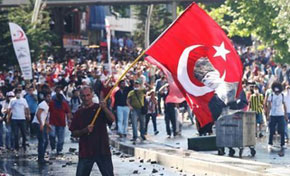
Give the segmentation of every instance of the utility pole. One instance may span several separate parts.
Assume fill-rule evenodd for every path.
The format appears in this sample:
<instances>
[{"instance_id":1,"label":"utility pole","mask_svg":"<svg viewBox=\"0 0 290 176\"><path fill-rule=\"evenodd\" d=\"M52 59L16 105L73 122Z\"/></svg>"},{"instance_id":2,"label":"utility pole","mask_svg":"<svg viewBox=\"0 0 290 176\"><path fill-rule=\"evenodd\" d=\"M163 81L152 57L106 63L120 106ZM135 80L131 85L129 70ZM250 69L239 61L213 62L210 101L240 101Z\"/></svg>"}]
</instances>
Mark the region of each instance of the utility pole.
<instances>
[{"instance_id":1,"label":"utility pole","mask_svg":"<svg viewBox=\"0 0 290 176\"><path fill-rule=\"evenodd\" d=\"M174 21L177 17L177 1L173 1L172 4L172 20Z\"/></svg>"},{"instance_id":2,"label":"utility pole","mask_svg":"<svg viewBox=\"0 0 290 176\"><path fill-rule=\"evenodd\" d=\"M35 0L34 8L31 21L32 24L36 22L37 20L37 19L39 12L42 1L43 0ZM34 29L36 27L35 23L34 25Z\"/></svg>"},{"instance_id":3,"label":"utility pole","mask_svg":"<svg viewBox=\"0 0 290 176\"><path fill-rule=\"evenodd\" d=\"M150 43L150 20L151 18L154 5L152 4L148 6L147 11L147 17L145 23L145 27L144 42L144 47L147 48L149 47Z\"/></svg>"}]
</instances>

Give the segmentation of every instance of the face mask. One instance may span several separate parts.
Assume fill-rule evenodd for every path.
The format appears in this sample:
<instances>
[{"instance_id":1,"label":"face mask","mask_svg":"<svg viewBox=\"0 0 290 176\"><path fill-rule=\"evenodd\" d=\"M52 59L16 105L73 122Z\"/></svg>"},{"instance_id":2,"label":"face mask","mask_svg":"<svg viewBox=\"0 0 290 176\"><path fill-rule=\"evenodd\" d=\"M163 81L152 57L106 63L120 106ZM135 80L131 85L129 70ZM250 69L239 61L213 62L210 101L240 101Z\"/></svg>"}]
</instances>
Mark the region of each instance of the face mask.
<instances>
[{"instance_id":1,"label":"face mask","mask_svg":"<svg viewBox=\"0 0 290 176\"><path fill-rule=\"evenodd\" d=\"M16 99L17 97L19 100L20 96L20 93L17 93L16 95Z\"/></svg>"},{"instance_id":2,"label":"face mask","mask_svg":"<svg viewBox=\"0 0 290 176\"><path fill-rule=\"evenodd\" d=\"M254 90L254 93L258 94L259 92L259 90Z\"/></svg>"}]
</instances>

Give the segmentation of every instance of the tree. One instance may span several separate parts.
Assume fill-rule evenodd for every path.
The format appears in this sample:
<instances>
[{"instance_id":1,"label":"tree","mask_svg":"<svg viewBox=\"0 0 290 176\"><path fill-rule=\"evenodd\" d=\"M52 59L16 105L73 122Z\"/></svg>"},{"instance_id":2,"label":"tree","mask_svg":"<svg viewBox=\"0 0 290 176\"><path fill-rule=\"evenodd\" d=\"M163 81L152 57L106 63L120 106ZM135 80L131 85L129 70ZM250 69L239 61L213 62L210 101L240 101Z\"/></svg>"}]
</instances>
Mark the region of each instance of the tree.
<instances>
[{"instance_id":1,"label":"tree","mask_svg":"<svg viewBox=\"0 0 290 176\"><path fill-rule=\"evenodd\" d=\"M287 0L250 0L252 1L244 0L234 1L230 0L226 0L224 4L217 8L210 9L209 13L220 25L227 32L230 37L237 35L238 36L252 36L263 43L264 45L269 46L275 49L275 56L276 61L281 62L286 62L290 63L290 46L290 31L289 33L290 19L289 11L290 9L289 4Z\"/></svg>"},{"instance_id":2,"label":"tree","mask_svg":"<svg viewBox=\"0 0 290 176\"><path fill-rule=\"evenodd\" d=\"M8 65L12 65L10 64L16 63L16 61L15 57L12 58L10 57L15 55L11 41L10 33L6 31L9 31L8 21L9 23L8 16L8 10L3 8L1 8L0 11L0 51L0 69L2 69L6 67ZM13 61L14 59L14 63Z\"/></svg>"},{"instance_id":3,"label":"tree","mask_svg":"<svg viewBox=\"0 0 290 176\"><path fill-rule=\"evenodd\" d=\"M172 17L171 13L169 13L165 5L154 5L150 26L150 43L154 41L169 25L172 21ZM137 18L140 22L138 23L137 28L138 30L134 32L134 41L135 41L137 45L144 47L144 37L145 23L147 16L147 6L134 6L133 9Z\"/></svg>"},{"instance_id":4,"label":"tree","mask_svg":"<svg viewBox=\"0 0 290 176\"><path fill-rule=\"evenodd\" d=\"M12 44L8 22L13 22L17 24L22 27L26 34L28 39L29 45L31 52L31 58L33 62L41 58L42 54L51 52L55 48L51 45L51 41L55 40L55 35L51 32L49 27L50 17L48 12L43 9L40 11L38 20L35 24L31 24L31 19L33 11L33 5L31 4L29 5L23 6L7 9L1 9L0 14L1 35L0 33L1 38L0 42L1 42L0 62L4 63L9 66L14 65L18 65L17 61Z\"/></svg>"}]
</instances>

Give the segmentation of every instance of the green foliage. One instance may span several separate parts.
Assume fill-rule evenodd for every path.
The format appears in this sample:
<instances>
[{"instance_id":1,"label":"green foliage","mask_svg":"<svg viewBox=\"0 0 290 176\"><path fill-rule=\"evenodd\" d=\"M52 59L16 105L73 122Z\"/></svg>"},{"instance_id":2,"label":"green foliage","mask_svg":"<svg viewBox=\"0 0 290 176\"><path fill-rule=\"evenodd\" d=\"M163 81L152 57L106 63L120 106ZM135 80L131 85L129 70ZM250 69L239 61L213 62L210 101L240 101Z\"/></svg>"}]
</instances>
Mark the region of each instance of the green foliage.
<instances>
[{"instance_id":1,"label":"green foliage","mask_svg":"<svg viewBox=\"0 0 290 176\"><path fill-rule=\"evenodd\" d=\"M114 5L113 7L112 5L112 10L110 11L114 14L115 11L118 15L120 15L121 18L126 18L130 17L130 6L128 5Z\"/></svg>"},{"instance_id":2,"label":"green foliage","mask_svg":"<svg viewBox=\"0 0 290 176\"><path fill-rule=\"evenodd\" d=\"M151 43L167 28L172 21L172 17L171 13L168 12L166 6L164 5L154 5L152 14L151 18L150 29L150 43ZM137 45L144 47L144 38L145 22L147 15L147 6L133 6L133 9L135 14L140 22L137 26L138 30L134 32L134 39Z\"/></svg>"},{"instance_id":3,"label":"green foliage","mask_svg":"<svg viewBox=\"0 0 290 176\"><path fill-rule=\"evenodd\" d=\"M48 52L50 47L51 47L49 42L54 40L55 38L54 34L50 31L49 22L50 24L50 17L48 12L44 10L41 10L37 21L36 24L32 24L31 21L33 10L30 6L26 6L24 7L14 8L10 9L9 16L9 20L21 26L26 33L29 42L30 50L34 52L31 53L32 59L33 60L37 60L43 51L44 52Z\"/></svg>"},{"instance_id":4,"label":"green foliage","mask_svg":"<svg viewBox=\"0 0 290 176\"><path fill-rule=\"evenodd\" d=\"M6 65L7 64L11 63L12 60L15 59L14 54L15 56L11 40L10 33L8 33L9 29L8 22L9 22L8 17L8 11L5 9L0 9L0 48L0 69L2 70Z\"/></svg>"},{"instance_id":5,"label":"green foliage","mask_svg":"<svg viewBox=\"0 0 290 176\"><path fill-rule=\"evenodd\" d=\"M288 0L226 0L224 4L217 8L212 8L209 13L212 18L217 21L222 28L227 32L229 37L235 36L252 36L262 42L264 46L269 46L275 49L275 57L276 61L281 62L285 62L290 63L290 22L290 6Z\"/></svg>"},{"instance_id":6,"label":"green foliage","mask_svg":"<svg viewBox=\"0 0 290 176\"><path fill-rule=\"evenodd\" d=\"M1 40L1 46L0 63L2 61L8 65L18 65L17 61L12 44L8 22L12 22L18 24L23 29L27 36L31 53L31 57L32 61L38 60L44 52L48 52L54 48L50 46L50 41L53 41L55 38L54 34L50 30L49 24L50 20L49 14L47 11L43 10L40 11L38 20L35 24L31 24L31 19L33 11L33 5L24 6L7 9L0 11L0 16L1 34L0 32Z\"/></svg>"}]
</instances>

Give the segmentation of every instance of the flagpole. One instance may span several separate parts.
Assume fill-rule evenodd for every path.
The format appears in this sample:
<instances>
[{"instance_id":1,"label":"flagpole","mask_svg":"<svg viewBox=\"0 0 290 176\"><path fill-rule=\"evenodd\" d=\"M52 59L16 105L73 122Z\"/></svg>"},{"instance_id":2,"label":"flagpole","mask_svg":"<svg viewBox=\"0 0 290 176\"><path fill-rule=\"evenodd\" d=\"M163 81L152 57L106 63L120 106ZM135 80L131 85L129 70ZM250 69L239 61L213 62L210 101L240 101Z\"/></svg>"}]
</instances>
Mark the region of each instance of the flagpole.
<instances>
[{"instance_id":1,"label":"flagpole","mask_svg":"<svg viewBox=\"0 0 290 176\"><path fill-rule=\"evenodd\" d=\"M137 62L141 59L144 54L145 54L146 50L144 50L133 62L125 71L119 78L115 84L110 90L108 94L106 96L103 101L106 102L107 100L110 96L113 90L117 87L119 83L132 67L137 64ZM93 120L91 121L90 125L94 125L95 122L98 117L99 114L101 110L101 108L100 106L94 116Z\"/></svg>"},{"instance_id":2,"label":"flagpole","mask_svg":"<svg viewBox=\"0 0 290 176\"><path fill-rule=\"evenodd\" d=\"M105 101L105 103L110 96L113 90L114 89L116 88L118 84L121 80L127 73L141 58L152 45L168 31L166 30L169 30L178 19L183 15L185 11L191 7L191 6L195 4L196 3L193 3L189 5L179 17L175 19L165 31L163 31L163 33L159 35L159 36L153 43L152 42L150 46L139 55L129 67L121 76L118 80L113 87L106 96L103 101ZM90 125L94 125L95 122L100 112L101 108L102 107L99 107L91 123L90 124Z\"/></svg>"}]
</instances>

